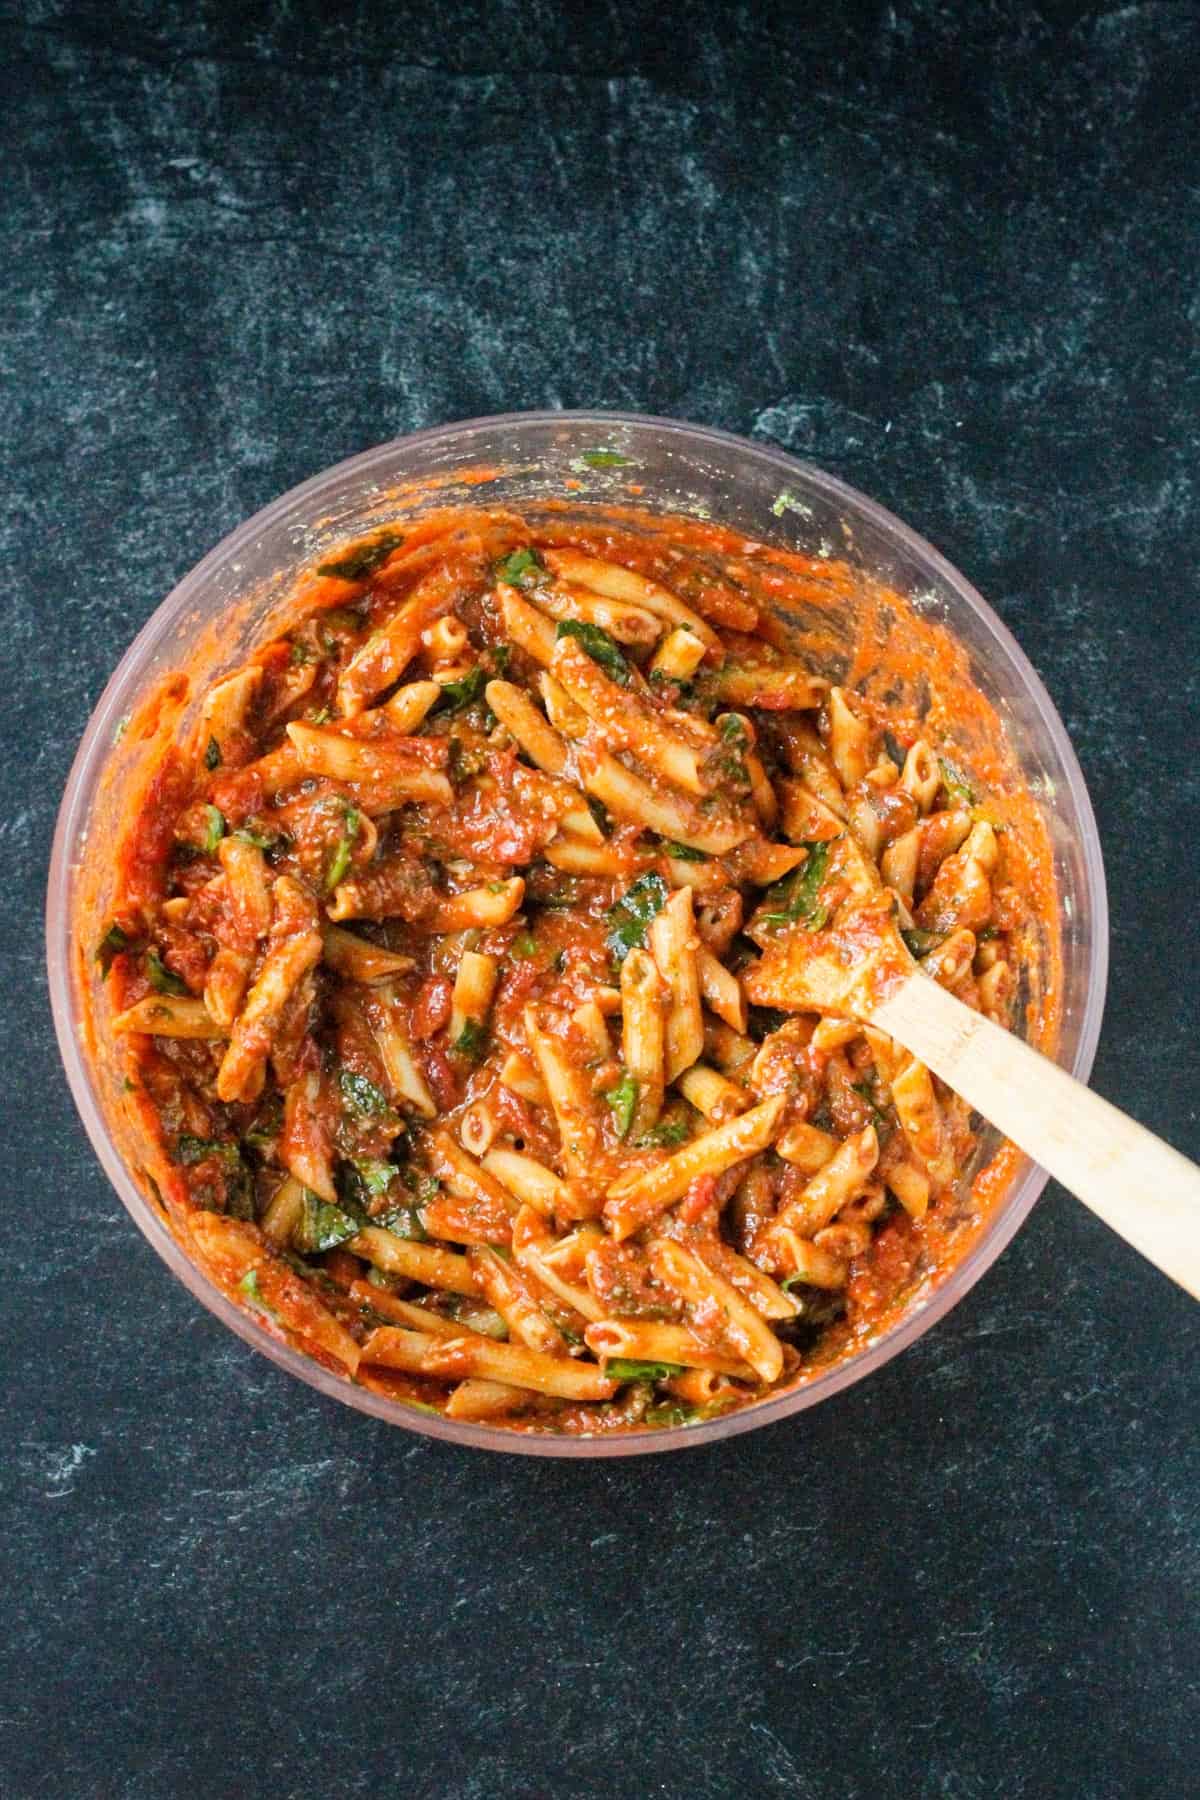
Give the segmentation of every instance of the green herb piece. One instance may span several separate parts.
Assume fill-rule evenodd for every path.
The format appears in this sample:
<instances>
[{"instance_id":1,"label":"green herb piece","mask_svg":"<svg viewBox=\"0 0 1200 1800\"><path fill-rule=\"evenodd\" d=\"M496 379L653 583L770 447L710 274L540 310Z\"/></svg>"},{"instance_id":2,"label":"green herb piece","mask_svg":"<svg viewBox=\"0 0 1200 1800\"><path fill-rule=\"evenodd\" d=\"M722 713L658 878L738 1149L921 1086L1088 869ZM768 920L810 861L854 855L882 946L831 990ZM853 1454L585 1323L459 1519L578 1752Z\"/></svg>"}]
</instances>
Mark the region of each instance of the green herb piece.
<instances>
[{"instance_id":1,"label":"green herb piece","mask_svg":"<svg viewBox=\"0 0 1200 1800\"><path fill-rule=\"evenodd\" d=\"M519 960L532 960L536 956L538 947L536 940L530 932L521 932L513 941L511 948L512 955Z\"/></svg>"},{"instance_id":2,"label":"green herb piece","mask_svg":"<svg viewBox=\"0 0 1200 1800\"><path fill-rule=\"evenodd\" d=\"M296 640L291 643L290 652L290 661L293 666L304 666L315 660L315 656L312 646L302 640Z\"/></svg>"},{"instance_id":3,"label":"green herb piece","mask_svg":"<svg viewBox=\"0 0 1200 1800\"><path fill-rule=\"evenodd\" d=\"M852 1089L866 1102L872 1113L874 1123L881 1126L887 1123L886 1115L879 1105L876 1096L874 1084L868 1080L852 1083Z\"/></svg>"},{"instance_id":4,"label":"green herb piece","mask_svg":"<svg viewBox=\"0 0 1200 1800\"><path fill-rule=\"evenodd\" d=\"M208 1140L189 1134L180 1134L176 1143L176 1160L187 1167L213 1157L228 1160L241 1160L237 1144L220 1140Z\"/></svg>"},{"instance_id":5,"label":"green herb piece","mask_svg":"<svg viewBox=\"0 0 1200 1800\"><path fill-rule=\"evenodd\" d=\"M473 1063L481 1060L487 1046L489 1034L486 1024L473 1018L466 1018L458 1037L451 1046L454 1053Z\"/></svg>"},{"instance_id":6,"label":"green herb piece","mask_svg":"<svg viewBox=\"0 0 1200 1800\"><path fill-rule=\"evenodd\" d=\"M358 1118L382 1118L392 1111L387 1098L376 1085L366 1077L343 1066L338 1072L338 1084L345 1109Z\"/></svg>"},{"instance_id":7,"label":"green herb piece","mask_svg":"<svg viewBox=\"0 0 1200 1800\"><path fill-rule=\"evenodd\" d=\"M114 958L128 949L132 941L128 935L115 921L109 925L96 950L96 960L100 966L104 979L109 974Z\"/></svg>"},{"instance_id":8,"label":"green herb piece","mask_svg":"<svg viewBox=\"0 0 1200 1800\"><path fill-rule=\"evenodd\" d=\"M720 728L720 736L724 742L734 744L744 744L747 740L747 734L745 724L739 714L728 714L723 718Z\"/></svg>"},{"instance_id":9,"label":"green herb piece","mask_svg":"<svg viewBox=\"0 0 1200 1800\"><path fill-rule=\"evenodd\" d=\"M510 666L513 653L513 646L505 642L493 646L490 651L491 660L497 673L502 676L507 674Z\"/></svg>"},{"instance_id":10,"label":"green herb piece","mask_svg":"<svg viewBox=\"0 0 1200 1800\"><path fill-rule=\"evenodd\" d=\"M643 1361L611 1358L604 1365L604 1373L612 1379L619 1381L636 1381L643 1382L664 1380L684 1373L684 1366L666 1362Z\"/></svg>"},{"instance_id":11,"label":"green herb piece","mask_svg":"<svg viewBox=\"0 0 1200 1800\"><path fill-rule=\"evenodd\" d=\"M763 898L771 910L759 914L755 923L776 927L796 922L806 931L816 931L827 923L829 909L819 902L818 895L827 870L830 848L829 842L808 842L808 859L793 873L771 887Z\"/></svg>"},{"instance_id":12,"label":"green herb piece","mask_svg":"<svg viewBox=\"0 0 1200 1800\"><path fill-rule=\"evenodd\" d=\"M782 518L787 511L802 517L810 517L811 513L809 508L788 489L782 489L771 506L771 512L777 518Z\"/></svg>"},{"instance_id":13,"label":"green herb piece","mask_svg":"<svg viewBox=\"0 0 1200 1800\"><path fill-rule=\"evenodd\" d=\"M942 776L943 785L950 797L961 801L969 806L975 804L975 793L969 780L960 768L946 757L939 756L938 761Z\"/></svg>"},{"instance_id":14,"label":"green herb piece","mask_svg":"<svg viewBox=\"0 0 1200 1800\"><path fill-rule=\"evenodd\" d=\"M578 460L590 468L622 467L629 466L632 460L616 451L600 449L583 452Z\"/></svg>"},{"instance_id":15,"label":"green herb piece","mask_svg":"<svg viewBox=\"0 0 1200 1800\"><path fill-rule=\"evenodd\" d=\"M474 703L481 695L488 678L486 669L480 664L476 664L464 677L443 684L438 706L445 705L450 711L458 711Z\"/></svg>"},{"instance_id":16,"label":"green herb piece","mask_svg":"<svg viewBox=\"0 0 1200 1800\"><path fill-rule=\"evenodd\" d=\"M659 1428L695 1425L719 1416L734 1404L733 1397L726 1400L694 1405L678 1402L660 1404L647 1408L642 1422Z\"/></svg>"},{"instance_id":17,"label":"green herb piece","mask_svg":"<svg viewBox=\"0 0 1200 1800\"><path fill-rule=\"evenodd\" d=\"M210 736L204 755L204 766L210 772L215 770L221 765L222 759L220 746L215 736Z\"/></svg>"},{"instance_id":18,"label":"green herb piece","mask_svg":"<svg viewBox=\"0 0 1200 1800\"><path fill-rule=\"evenodd\" d=\"M359 833L361 821L358 811L348 807L344 816L343 830L326 872L323 891L331 892L345 877L349 869L353 845Z\"/></svg>"},{"instance_id":19,"label":"green herb piece","mask_svg":"<svg viewBox=\"0 0 1200 1800\"><path fill-rule=\"evenodd\" d=\"M546 576L545 565L538 551L530 546L515 550L495 564L495 573L498 580L520 588L529 588L540 583Z\"/></svg>"},{"instance_id":20,"label":"green herb piece","mask_svg":"<svg viewBox=\"0 0 1200 1800\"><path fill-rule=\"evenodd\" d=\"M626 1138L631 1127L639 1095L639 1083L627 1070L616 1086L605 1093L604 1098L613 1113L619 1138Z\"/></svg>"},{"instance_id":21,"label":"green herb piece","mask_svg":"<svg viewBox=\"0 0 1200 1800\"><path fill-rule=\"evenodd\" d=\"M282 1128L283 1118L283 1108L281 1096L276 1095L269 1100L243 1135L242 1143L260 1155L267 1155L273 1147Z\"/></svg>"},{"instance_id":22,"label":"green herb piece","mask_svg":"<svg viewBox=\"0 0 1200 1800\"><path fill-rule=\"evenodd\" d=\"M900 934L912 957L919 959L925 956L943 941L943 935L917 927L902 929Z\"/></svg>"},{"instance_id":23,"label":"green herb piece","mask_svg":"<svg viewBox=\"0 0 1200 1800\"><path fill-rule=\"evenodd\" d=\"M359 1158L354 1160L356 1169L369 1195L379 1197L385 1194L398 1173L398 1166L386 1161L364 1158Z\"/></svg>"},{"instance_id":24,"label":"green herb piece","mask_svg":"<svg viewBox=\"0 0 1200 1800\"><path fill-rule=\"evenodd\" d=\"M606 915L609 927L605 943L619 968L632 948L644 946L649 925L666 904L668 896L666 882L654 871L641 875Z\"/></svg>"},{"instance_id":25,"label":"green herb piece","mask_svg":"<svg viewBox=\"0 0 1200 1800\"><path fill-rule=\"evenodd\" d=\"M558 622L555 639L572 638L577 640L588 655L612 680L622 686L629 686L631 679L630 667L614 639L600 627L586 621L564 618Z\"/></svg>"},{"instance_id":26,"label":"green herb piece","mask_svg":"<svg viewBox=\"0 0 1200 1800\"><path fill-rule=\"evenodd\" d=\"M636 1141L636 1148L672 1148L685 1142L692 1136L692 1128L689 1116L683 1112L674 1112L661 1119L646 1133Z\"/></svg>"},{"instance_id":27,"label":"green herb piece","mask_svg":"<svg viewBox=\"0 0 1200 1800\"><path fill-rule=\"evenodd\" d=\"M329 722L333 715L329 707L325 706L310 714L309 719L314 726L321 726Z\"/></svg>"},{"instance_id":28,"label":"green herb piece","mask_svg":"<svg viewBox=\"0 0 1200 1800\"><path fill-rule=\"evenodd\" d=\"M371 1222L408 1241L422 1242L427 1241L428 1235L422 1223L416 1206L397 1205L388 1208L383 1214L373 1216Z\"/></svg>"},{"instance_id":29,"label":"green herb piece","mask_svg":"<svg viewBox=\"0 0 1200 1800\"><path fill-rule=\"evenodd\" d=\"M244 1274L237 1285L240 1292L253 1308L273 1320L278 1321L279 1316L275 1309L267 1303L261 1292L257 1270L252 1266Z\"/></svg>"},{"instance_id":30,"label":"green herb piece","mask_svg":"<svg viewBox=\"0 0 1200 1800\"><path fill-rule=\"evenodd\" d=\"M146 951L145 964L145 971L150 984L156 991L165 995L184 997L189 995L190 991L186 984L178 975L167 969L157 948L151 947Z\"/></svg>"},{"instance_id":31,"label":"green herb piece","mask_svg":"<svg viewBox=\"0 0 1200 1800\"><path fill-rule=\"evenodd\" d=\"M707 853L693 847L667 840L660 840L660 846L664 853L673 859L691 863L701 863L709 860Z\"/></svg>"},{"instance_id":32,"label":"green herb piece","mask_svg":"<svg viewBox=\"0 0 1200 1800\"><path fill-rule=\"evenodd\" d=\"M424 1413L439 1417L443 1416L441 1408L409 1395L398 1394L393 1397L400 1403Z\"/></svg>"},{"instance_id":33,"label":"green herb piece","mask_svg":"<svg viewBox=\"0 0 1200 1800\"><path fill-rule=\"evenodd\" d=\"M385 531L371 543L360 547L339 560L319 565L317 573L323 576L332 576L343 580L356 582L365 579L376 572L386 561L392 551L404 542L402 534L394 531Z\"/></svg>"},{"instance_id":34,"label":"green herb piece","mask_svg":"<svg viewBox=\"0 0 1200 1800\"><path fill-rule=\"evenodd\" d=\"M306 1188L302 1210L293 1233L294 1247L305 1255L317 1254L338 1246L357 1234L360 1227L358 1222L339 1207L325 1202Z\"/></svg>"},{"instance_id":35,"label":"green herb piece","mask_svg":"<svg viewBox=\"0 0 1200 1800\"><path fill-rule=\"evenodd\" d=\"M212 853L226 833L226 820L216 805L206 804L204 810L206 828L202 848L206 853Z\"/></svg>"}]
</instances>

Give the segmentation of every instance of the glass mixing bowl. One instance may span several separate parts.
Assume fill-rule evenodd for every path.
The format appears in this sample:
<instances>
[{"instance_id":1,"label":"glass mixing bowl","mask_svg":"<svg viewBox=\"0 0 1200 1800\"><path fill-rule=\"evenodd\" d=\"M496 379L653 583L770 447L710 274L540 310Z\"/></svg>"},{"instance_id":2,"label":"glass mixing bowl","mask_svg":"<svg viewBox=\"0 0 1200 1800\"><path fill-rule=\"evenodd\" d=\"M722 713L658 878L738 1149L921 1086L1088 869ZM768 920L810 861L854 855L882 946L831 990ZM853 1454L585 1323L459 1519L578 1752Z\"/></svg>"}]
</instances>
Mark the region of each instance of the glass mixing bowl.
<instances>
[{"instance_id":1,"label":"glass mixing bowl","mask_svg":"<svg viewBox=\"0 0 1200 1800\"><path fill-rule=\"evenodd\" d=\"M187 731L196 703L158 707L173 672L186 663L196 693L271 631L296 572L332 544L431 504L533 505L550 496L586 507L621 504L711 518L763 541L841 560L898 592L949 630L969 652L973 677L994 706L1045 820L1052 843L1058 888L1062 965L1057 1060L1083 1081L1090 1073L1101 1022L1107 967L1107 909L1099 838L1082 775L1060 719L1034 670L1008 631L965 579L907 526L847 485L775 449L717 431L656 418L607 413L559 412L501 416L428 430L372 449L298 486L231 533L170 593L126 652L94 712L72 767L58 819L49 878L47 924L50 991L61 1053L76 1102L99 1159L138 1227L186 1287L228 1327L284 1369L339 1400L407 1429L453 1443L549 1457L610 1457L698 1446L783 1419L866 1377L929 1329L979 1280L1025 1219L1046 1182L1045 1172L1025 1161L963 1252L891 1325L796 1389L696 1426L589 1439L536 1435L443 1419L358 1387L270 1337L188 1258L165 1223L120 1101L120 1083L90 949L102 936L123 788L161 744L162 719L178 734Z\"/></svg>"}]
</instances>

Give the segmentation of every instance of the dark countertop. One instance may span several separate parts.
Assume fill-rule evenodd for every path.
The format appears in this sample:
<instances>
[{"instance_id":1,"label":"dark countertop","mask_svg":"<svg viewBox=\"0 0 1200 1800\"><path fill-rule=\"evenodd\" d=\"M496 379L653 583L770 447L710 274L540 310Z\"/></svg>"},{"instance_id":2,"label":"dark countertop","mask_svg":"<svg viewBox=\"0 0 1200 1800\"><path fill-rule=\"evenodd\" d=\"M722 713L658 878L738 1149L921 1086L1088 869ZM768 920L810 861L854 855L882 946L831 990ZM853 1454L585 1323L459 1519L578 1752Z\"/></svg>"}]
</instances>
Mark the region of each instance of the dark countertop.
<instances>
[{"instance_id":1,"label":"dark countertop","mask_svg":"<svg viewBox=\"0 0 1200 1800\"><path fill-rule=\"evenodd\" d=\"M1074 738L1098 812L1112 893L1114 972L1095 1085L1197 1157L1196 962L1200 324L1200 8L1195 5L595 6L568 28L556 6L78 5L39 0L5 22L3 420L6 690L0 831L9 883L0 925L8 1000L0 1019L9 1118L1 1147L6 1421L0 1792L14 1799L399 1793L421 1800L575 1795L889 1800L1195 1793L1198 1311L1054 1186L998 1265L947 1320L874 1379L789 1424L688 1455L579 1468L444 1450L324 1402L234 1340L174 1282L129 1222L87 1146L60 1073L45 1001L40 922L49 833L76 741L116 657L173 582L237 521L303 477L368 444L445 418L553 404L659 411L774 440L850 479L915 524L975 580L1031 653Z\"/></svg>"}]
</instances>

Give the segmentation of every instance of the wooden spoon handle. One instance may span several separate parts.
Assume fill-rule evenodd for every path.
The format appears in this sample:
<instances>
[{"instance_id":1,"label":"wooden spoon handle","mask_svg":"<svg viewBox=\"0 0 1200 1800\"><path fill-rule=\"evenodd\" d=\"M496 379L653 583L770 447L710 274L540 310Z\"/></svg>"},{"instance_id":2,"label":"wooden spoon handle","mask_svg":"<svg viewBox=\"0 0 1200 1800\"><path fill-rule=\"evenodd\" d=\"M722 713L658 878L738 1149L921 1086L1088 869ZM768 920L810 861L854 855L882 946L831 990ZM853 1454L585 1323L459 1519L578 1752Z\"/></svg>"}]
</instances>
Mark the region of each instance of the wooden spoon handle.
<instances>
[{"instance_id":1,"label":"wooden spoon handle","mask_svg":"<svg viewBox=\"0 0 1200 1800\"><path fill-rule=\"evenodd\" d=\"M915 974L873 1011L872 1022L899 1042L1163 1272L1200 1299L1200 1168L1044 1057L961 1002L925 975Z\"/></svg>"}]
</instances>

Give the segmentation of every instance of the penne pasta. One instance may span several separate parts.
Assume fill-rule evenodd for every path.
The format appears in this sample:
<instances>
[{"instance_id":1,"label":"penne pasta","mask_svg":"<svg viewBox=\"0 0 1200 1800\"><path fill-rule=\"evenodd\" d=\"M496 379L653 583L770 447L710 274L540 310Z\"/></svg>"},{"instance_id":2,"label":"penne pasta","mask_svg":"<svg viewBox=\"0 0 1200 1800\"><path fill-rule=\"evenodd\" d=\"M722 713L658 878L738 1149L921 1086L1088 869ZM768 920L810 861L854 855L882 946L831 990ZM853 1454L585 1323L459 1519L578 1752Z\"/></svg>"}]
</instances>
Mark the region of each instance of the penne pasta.
<instances>
[{"instance_id":1,"label":"penne pasta","mask_svg":"<svg viewBox=\"0 0 1200 1800\"><path fill-rule=\"evenodd\" d=\"M610 1187L604 1211L614 1236L622 1240L682 1196L698 1175L722 1173L772 1143L786 1100L774 1095L740 1116L702 1135L654 1167L622 1177Z\"/></svg>"},{"instance_id":2,"label":"penne pasta","mask_svg":"<svg viewBox=\"0 0 1200 1800\"><path fill-rule=\"evenodd\" d=\"M704 1038L697 959L699 944L695 931L691 890L685 887L672 894L650 928L650 947L668 996L665 1035L664 1081L669 1085L702 1054Z\"/></svg>"}]
</instances>

